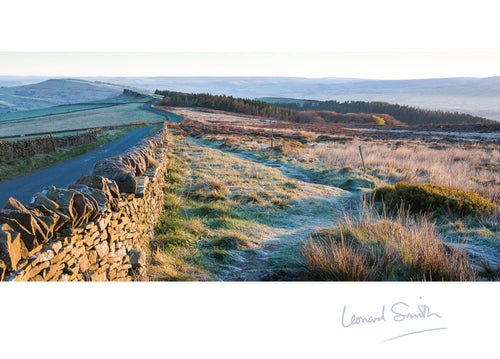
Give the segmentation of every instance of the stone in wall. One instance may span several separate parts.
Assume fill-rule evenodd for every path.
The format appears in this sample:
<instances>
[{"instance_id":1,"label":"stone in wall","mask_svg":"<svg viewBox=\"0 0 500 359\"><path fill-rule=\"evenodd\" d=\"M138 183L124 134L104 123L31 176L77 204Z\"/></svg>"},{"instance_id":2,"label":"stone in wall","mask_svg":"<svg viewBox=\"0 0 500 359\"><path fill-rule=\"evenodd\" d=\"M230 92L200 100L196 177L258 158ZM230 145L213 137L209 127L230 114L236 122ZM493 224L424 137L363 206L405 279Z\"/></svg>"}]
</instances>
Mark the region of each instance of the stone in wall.
<instances>
[{"instance_id":1,"label":"stone in wall","mask_svg":"<svg viewBox=\"0 0 500 359\"><path fill-rule=\"evenodd\" d=\"M63 189L52 186L50 187L46 187L41 193L54 202L59 206L59 210L69 217L71 220L72 227L77 227L93 219L99 211L99 204L90 194L71 189Z\"/></svg>"},{"instance_id":2,"label":"stone in wall","mask_svg":"<svg viewBox=\"0 0 500 359\"><path fill-rule=\"evenodd\" d=\"M119 188L120 192L130 193L134 193L137 187L135 175L135 171L124 164L113 158L97 162L93 170L92 174L108 178L116 182Z\"/></svg>"},{"instance_id":3,"label":"stone in wall","mask_svg":"<svg viewBox=\"0 0 500 359\"><path fill-rule=\"evenodd\" d=\"M28 254L26 247L21 240L20 233L13 230L10 226L4 224L0 226L0 260L5 264L5 270L13 271L17 270L17 265L19 261L23 258L27 258Z\"/></svg>"},{"instance_id":4,"label":"stone in wall","mask_svg":"<svg viewBox=\"0 0 500 359\"><path fill-rule=\"evenodd\" d=\"M69 187L77 189L75 186L83 185L86 186L90 189L94 189L100 192L96 192L92 191L91 195L97 200L100 206L109 205L109 207L114 208L117 206L118 201L120 198L120 191L115 181L113 181L105 177L100 176L96 175L85 175L80 177L76 180L75 184ZM101 198L101 191L107 199L107 203ZM93 195L95 194L99 193L99 195Z\"/></svg>"}]
</instances>

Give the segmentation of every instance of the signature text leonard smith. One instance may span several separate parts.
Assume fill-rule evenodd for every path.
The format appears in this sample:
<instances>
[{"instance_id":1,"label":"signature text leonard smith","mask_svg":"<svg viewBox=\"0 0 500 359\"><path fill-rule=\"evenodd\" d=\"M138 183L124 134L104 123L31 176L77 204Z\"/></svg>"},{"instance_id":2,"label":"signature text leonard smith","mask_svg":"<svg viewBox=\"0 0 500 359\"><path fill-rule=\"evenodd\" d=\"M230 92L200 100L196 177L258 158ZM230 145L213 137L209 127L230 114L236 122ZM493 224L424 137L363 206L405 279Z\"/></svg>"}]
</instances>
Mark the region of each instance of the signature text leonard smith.
<instances>
[{"instance_id":1,"label":"signature text leonard smith","mask_svg":"<svg viewBox=\"0 0 500 359\"><path fill-rule=\"evenodd\" d=\"M346 305L344 307L341 320L342 327L347 328L356 325L386 322L389 320L396 322L402 322L417 319L425 319L431 317L442 318L439 314L432 312L428 305L419 305L413 308L409 305L403 302L397 302L391 306L388 311L385 305L383 305L379 312L374 315L366 316L361 316L354 313L349 313Z\"/></svg>"}]
</instances>

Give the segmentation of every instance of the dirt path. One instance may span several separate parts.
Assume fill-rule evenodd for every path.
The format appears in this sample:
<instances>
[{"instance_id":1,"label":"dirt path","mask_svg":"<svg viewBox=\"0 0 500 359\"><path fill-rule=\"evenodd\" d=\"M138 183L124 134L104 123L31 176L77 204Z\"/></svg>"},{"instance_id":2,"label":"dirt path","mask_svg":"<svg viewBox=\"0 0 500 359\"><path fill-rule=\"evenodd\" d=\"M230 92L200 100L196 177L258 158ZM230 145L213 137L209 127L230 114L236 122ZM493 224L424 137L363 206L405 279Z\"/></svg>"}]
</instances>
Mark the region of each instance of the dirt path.
<instances>
[{"instance_id":1,"label":"dirt path","mask_svg":"<svg viewBox=\"0 0 500 359\"><path fill-rule=\"evenodd\" d=\"M225 150L215 146L211 146L201 141L191 138L185 140L186 141L197 144L197 145L208 148L216 149L221 151L235 156L241 159L252 162L261 164L269 167L278 169L283 175L291 179L299 180L303 182L312 183L311 179L307 175L300 171L292 167L286 166L280 163L274 162L270 162L262 160L258 160L251 157L243 154Z\"/></svg>"},{"instance_id":2,"label":"dirt path","mask_svg":"<svg viewBox=\"0 0 500 359\"><path fill-rule=\"evenodd\" d=\"M312 183L308 176L294 168L281 164L257 160L241 154L216 148L199 141L191 139L185 140L205 148L215 149L239 158L239 159L279 170L285 178L297 181L297 192L301 192L309 203L304 205L304 211L297 213L289 213L284 211L282 215L286 217L287 224L286 228L278 227L273 227L264 240L260 240L259 247L243 250L236 264L231 265L227 269L216 274L216 278L221 281L242 281L291 280L290 275L270 264L270 260L279 260L279 256L286 256L286 250L299 246L302 242L307 240L310 234L322 228L330 227L336 224L346 206L352 206L353 202L357 201L354 194L335 187ZM313 204L320 201L329 205L330 209L319 213Z\"/></svg>"}]
</instances>

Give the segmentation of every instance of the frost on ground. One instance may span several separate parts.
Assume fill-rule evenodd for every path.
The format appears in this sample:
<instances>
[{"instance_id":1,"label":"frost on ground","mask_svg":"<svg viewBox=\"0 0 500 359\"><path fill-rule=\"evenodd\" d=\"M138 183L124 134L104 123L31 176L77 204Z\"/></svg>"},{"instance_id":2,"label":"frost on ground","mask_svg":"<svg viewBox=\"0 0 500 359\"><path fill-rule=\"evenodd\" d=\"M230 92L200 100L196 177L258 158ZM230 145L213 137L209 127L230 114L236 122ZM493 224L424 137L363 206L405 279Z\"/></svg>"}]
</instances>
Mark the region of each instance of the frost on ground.
<instances>
[{"instance_id":1,"label":"frost on ground","mask_svg":"<svg viewBox=\"0 0 500 359\"><path fill-rule=\"evenodd\" d=\"M328 134L329 127L322 128L280 123L259 122L257 118L189 109L181 109L185 120L173 130L172 164L182 176L172 194L175 198L175 212L167 222L179 225L164 225L157 244L160 249L153 257L154 280L219 280L226 281L301 280L304 267L303 249L311 234L329 231L334 235L345 215L355 219L363 196L369 196L373 189L402 181L416 184L429 182L474 192L498 204L499 149L495 143L458 143L451 141L427 142L414 139L382 138L353 130L346 135L339 133ZM440 254L462 260L455 250L467 252L464 260L470 260L482 279L498 280L500 276L498 213L480 218L443 217L436 219L433 243L447 247ZM359 146L363 147L367 171L364 175L359 157ZM476 278L465 270L458 278ZM463 265L443 260L442 265ZM411 278L397 273L395 278ZM369 227L359 229L369 234ZM433 278L416 274L416 278Z\"/></svg>"}]
</instances>

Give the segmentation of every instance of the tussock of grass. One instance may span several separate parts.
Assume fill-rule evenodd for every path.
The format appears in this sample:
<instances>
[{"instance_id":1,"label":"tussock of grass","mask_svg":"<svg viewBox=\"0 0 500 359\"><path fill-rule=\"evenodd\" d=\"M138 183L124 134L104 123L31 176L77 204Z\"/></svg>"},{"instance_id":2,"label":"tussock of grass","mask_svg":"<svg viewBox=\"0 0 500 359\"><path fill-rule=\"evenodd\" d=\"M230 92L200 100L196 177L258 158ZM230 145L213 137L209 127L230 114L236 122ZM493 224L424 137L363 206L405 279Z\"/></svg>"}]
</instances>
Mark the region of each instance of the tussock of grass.
<instances>
[{"instance_id":1,"label":"tussock of grass","mask_svg":"<svg viewBox=\"0 0 500 359\"><path fill-rule=\"evenodd\" d=\"M285 189L296 189L300 187L300 186L299 182L295 180L291 180L284 183L282 187Z\"/></svg>"},{"instance_id":2,"label":"tussock of grass","mask_svg":"<svg viewBox=\"0 0 500 359\"><path fill-rule=\"evenodd\" d=\"M261 172L257 171L255 171L252 175L251 177L255 179L260 180L264 178L264 176Z\"/></svg>"},{"instance_id":3,"label":"tussock of grass","mask_svg":"<svg viewBox=\"0 0 500 359\"><path fill-rule=\"evenodd\" d=\"M211 177L199 182L189 189L186 194L190 197L197 200L208 201L220 201L226 200L230 192L229 188L222 182L218 178Z\"/></svg>"},{"instance_id":4,"label":"tussock of grass","mask_svg":"<svg viewBox=\"0 0 500 359\"><path fill-rule=\"evenodd\" d=\"M172 185L178 184L182 182L182 175L181 177L178 173L174 172L167 171L166 176L167 184L168 182L171 186Z\"/></svg>"},{"instance_id":5,"label":"tussock of grass","mask_svg":"<svg viewBox=\"0 0 500 359\"><path fill-rule=\"evenodd\" d=\"M401 211L394 219L383 215L377 215L373 209L364 207L356 221L346 215L340 225L329 230L316 233L302 249L303 267L306 279L312 280L361 281L397 280L402 281L460 281L476 279L476 272L469 263L464 253L445 245L435 226L427 217L421 216L416 219Z\"/></svg>"},{"instance_id":6,"label":"tussock of grass","mask_svg":"<svg viewBox=\"0 0 500 359\"><path fill-rule=\"evenodd\" d=\"M485 215L480 218L480 223L485 226L491 230L496 232L500 232L500 210L498 210L489 215Z\"/></svg>"},{"instance_id":7,"label":"tussock of grass","mask_svg":"<svg viewBox=\"0 0 500 359\"><path fill-rule=\"evenodd\" d=\"M339 173L344 174L351 172L355 172L357 170L354 167L350 166L346 166L342 167L339 171Z\"/></svg>"},{"instance_id":8,"label":"tussock of grass","mask_svg":"<svg viewBox=\"0 0 500 359\"><path fill-rule=\"evenodd\" d=\"M169 211L177 211L180 209L182 202L178 196L172 193L165 193L165 198L163 206L164 206L164 210Z\"/></svg>"},{"instance_id":9,"label":"tussock of grass","mask_svg":"<svg viewBox=\"0 0 500 359\"><path fill-rule=\"evenodd\" d=\"M163 247L168 247L172 246L181 247L187 247L191 246L195 244L195 239L193 235L189 233L182 231L169 231L171 232L157 234L156 238L161 242Z\"/></svg>"},{"instance_id":10,"label":"tussock of grass","mask_svg":"<svg viewBox=\"0 0 500 359\"><path fill-rule=\"evenodd\" d=\"M341 184L340 183L339 187L345 190L356 191L354 190L359 190L363 188L375 188L376 184L379 182L376 178L370 178L358 176L354 176L350 177Z\"/></svg>"},{"instance_id":11,"label":"tussock of grass","mask_svg":"<svg viewBox=\"0 0 500 359\"><path fill-rule=\"evenodd\" d=\"M213 229L238 229L240 225L236 222L241 220L233 218L229 216L220 216L220 217L212 219L208 222L208 226Z\"/></svg>"},{"instance_id":12,"label":"tussock of grass","mask_svg":"<svg viewBox=\"0 0 500 359\"><path fill-rule=\"evenodd\" d=\"M236 195L232 198L242 204L261 204L265 202L265 200L260 193L259 193L255 191L249 191L249 192L242 194L240 194Z\"/></svg>"},{"instance_id":13,"label":"tussock of grass","mask_svg":"<svg viewBox=\"0 0 500 359\"><path fill-rule=\"evenodd\" d=\"M185 216L181 211L183 204L182 198L171 189L171 192L165 193L164 207L164 211L161 215L156 226L156 239L160 242L160 246L164 248L172 246L176 246L185 247L194 245L199 237L207 232L207 229L203 223L199 218Z\"/></svg>"},{"instance_id":14,"label":"tussock of grass","mask_svg":"<svg viewBox=\"0 0 500 359\"><path fill-rule=\"evenodd\" d=\"M301 136L301 141L296 140L292 139L284 139L282 143L274 146L272 149L272 152L286 156L292 155L295 154L299 154L302 150L307 149L308 146L304 143L307 143L307 139L305 137Z\"/></svg>"},{"instance_id":15,"label":"tussock of grass","mask_svg":"<svg viewBox=\"0 0 500 359\"><path fill-rule=\"evenodd\" d=\"M449 213L458 216L464 216L468 215L479 216L494 212L499 207L476 193L465 191L457 190L450 187L431 184L412 185L403 181L393 186L387 186L376 189L373 193L375 201L384 201L388 209L395 210L403 203L414 213L427 212L435 213L437 215L445 215Z\"/></svg>"},{"instance_id":16,"label":"tussock of grass","mask_svg":"<svg viewBox=\"0 0 500 359\"><path fill-rule=\"evenodd\" d=\"M234 201L215 201L208 203L203 203L195 208L193 210L194 215L210 218L214 218L226 216L234 216L233 210L238 203Z\"/></svg>"},{"instance_id":17,"label":"tussock of grass","mask_svg":"<svg viewBox=\"0 0 500 359\"><path fill-rule=\"evenodd\" d=\"M202 224L196 219L187 218L180 215L174 211L169 211L163 213L156 227L156 238L161 242L163 247L174 246L190 246L194 244L198 236L206 231Z\"/></svg>"},{"instance_id":18,"label":"tussock of grass","mask_svg":"<svg viewBox=\"0 0 500 359\"><path fill-rule=\"evenodd\" d=\"M245 249L251 247L252 244L250 238L237 230L226 230L219 233L217 237L211 241L210 240L210 245L216 247L223 249Z\"/></svg>"},{"instance_id":19,"label":"tussock of grass","mask_svg":"<svg viewBox=\"0 0 500 359\"><path fill-rule=\"evenodd\" d=\"M291 209L292 207L289 202L285 199L281 198L273 198L270 202L271 206L281 209L285 210L287 209Z\"/></svg>"},{"instance_id":20,"label":"tussock of grass","mask_svg":"<svg viewBox=\"0 0 500 359\"><path fill-rule=\"evenodd\" d=\"M236 263L240 260L239 256L235 254L233 250L222 249L220 248L215 248L214 250L210 252L210 257L221 265L232 265Z\"/></svg>"},{"instance_id":21,"label":"tussock of grass","mask_svg":"<svg viewBox=\"0 0 500 359\"><path fill-rule=\"evenodd\" d=\"M199 258L199 252L193 252L193 248L168 248L170 249L161 250L152 254L149 259L148 272L149 280L154 281L182 281L205 280L210 280L211 278L207 273L199 268L196 263Z\"/></svg>"}]
</instances>

